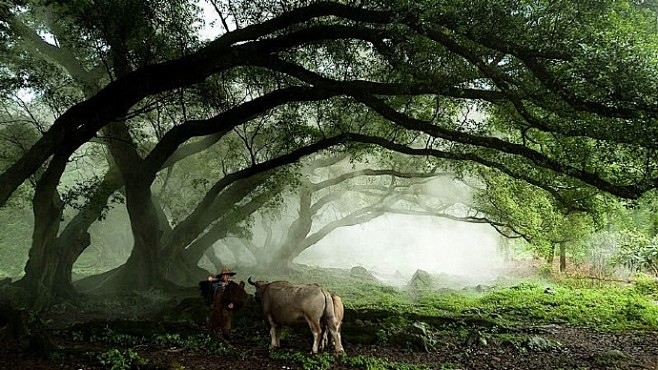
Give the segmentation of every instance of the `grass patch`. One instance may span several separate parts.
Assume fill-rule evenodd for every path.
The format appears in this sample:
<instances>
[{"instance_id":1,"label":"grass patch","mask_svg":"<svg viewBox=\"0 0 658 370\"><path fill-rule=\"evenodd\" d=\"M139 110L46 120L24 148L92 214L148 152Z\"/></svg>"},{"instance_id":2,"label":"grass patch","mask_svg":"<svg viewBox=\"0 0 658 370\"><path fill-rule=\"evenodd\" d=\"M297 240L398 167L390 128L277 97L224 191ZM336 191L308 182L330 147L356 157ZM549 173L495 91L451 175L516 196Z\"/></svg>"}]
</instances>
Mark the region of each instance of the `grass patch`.
<instances>
[{"instance_id":1,"label":"grass patch","mask_svg":"<svg viewBox=\"0 0 658 370\"><path fill-rule=\"evenodd\" d=\"M653 277L638 277L634 284L626 285L593 283L587 284L580 280L565 280L549 282L530 281L513 286L495 287L488 292L437 290L412 291L384 285L375 282L359 283L346 277L336 276L331 281L330 289L340 294L347 309L358 310L376 309L402 315L409 314L449 317L478 316L499 321L505 325L533 325L556 324L594 328L607 331L648 330L658 329L658 284Z\"/></svg>"},{"instance_id":2,"label":"grass patch","mask_svg":"<svg viewBox=\"0 0 658 370\"><path fill-rule=\"evenodd\" d=\"M658 327L658 306L646 296L639 294L631 287L610 286L603 288L587 288L577 289L561 286L554 287L551 293L547 293L544 287L537 284L524 284L519 286L497 290L478 299L474 302L487 315L498 315L512 321L539 323L558 323L576 326L582 326L608 330L620 330L649 329Z\"/></svg>"}]
</instances>

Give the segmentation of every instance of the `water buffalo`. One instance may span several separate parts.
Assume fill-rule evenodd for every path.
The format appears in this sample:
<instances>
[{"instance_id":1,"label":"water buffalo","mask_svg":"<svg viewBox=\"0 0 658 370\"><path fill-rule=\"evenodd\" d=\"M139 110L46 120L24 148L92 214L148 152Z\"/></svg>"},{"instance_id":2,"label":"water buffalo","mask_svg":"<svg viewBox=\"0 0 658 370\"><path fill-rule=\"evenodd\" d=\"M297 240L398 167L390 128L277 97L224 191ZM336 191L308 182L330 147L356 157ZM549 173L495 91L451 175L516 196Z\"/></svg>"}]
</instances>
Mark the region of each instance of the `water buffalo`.
<instances>
[{"instance_id":1,"label":"water buffalo","mask_svg":"<svg viewBox=\"0 0 658 370\"><path fill-rule=\"evenodd\" d=\"M245 284L243 280L239 284L232 281L228 282L228 285L223 289L219 289L214 293L211 286L212 282L208 281L201 281L199 285L207 304L211 304L212 310L208 322L208 328L212 333L219 334L226 338L230 335L231 327L231 312L241 308L245 303L249 296L244 289Z\"/></svg>"},{"instance_id":2,"label":"water buffalo","mask_svg":"<svg viewBox=\"0 0 658 370\"><path fill-rule=\"evenodd\" d=\"M331 297L333 302L334 310L334 314L336 330L338 334L339 341L340 343L340 333L343 317L344 319L344 308L341 297L336 294L331 292ZM322 326L322 336L321 341L320 348L324 350L328 345L329 339L327 331L328 328L327 319L328 318L324 317L321 324ZM334 345L337 349L336 343L334 340Z\"/></svg>"},{"instance_id":3,"label":"water buffalo","mask_svg":"<svg viewBox=\"0 0 658 370\"><path fill-rule=\"evenodd\" d=\"M276 348L280 346L280 335L281 327L307 322L313 335L312 353L317 353L319 348L323 323L331 334L335 344L336 353L344 351L342 344L335 314L334 303L330 293L322 287L316 284L295 284L285 281L276 281L272 282L262 281L253 282L249 276L248 282L256 287L255 297L261 306L264 317L270 326L271 346Z\"/></svg>"}]
</instances>

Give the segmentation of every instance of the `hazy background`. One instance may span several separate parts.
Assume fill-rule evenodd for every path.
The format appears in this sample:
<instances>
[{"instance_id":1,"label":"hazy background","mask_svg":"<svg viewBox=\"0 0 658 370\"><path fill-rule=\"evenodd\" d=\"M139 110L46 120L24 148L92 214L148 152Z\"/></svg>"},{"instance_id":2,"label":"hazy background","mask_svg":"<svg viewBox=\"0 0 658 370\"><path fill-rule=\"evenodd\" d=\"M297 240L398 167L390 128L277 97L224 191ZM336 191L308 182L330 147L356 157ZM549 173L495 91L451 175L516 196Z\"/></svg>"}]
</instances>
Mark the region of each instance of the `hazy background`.
<instances>
[{"instance_id":1,"label":"hazy background","mask_svg":"<svg viewBox=\"0 0 658 370\"><path fill-rule=\"evenodd\" d=\"M356 266L364 267L379 277L394 283L406 282L419 268L433 274L446 274L455 275L470 281L483 283L497 278L504 265L503 259L498 250L498 234L488 225L459 222L446 219L393 215L385 215L366 224L338 229L300 255L295 262L316 266L350 268Z\"/></svg>"}]
</instances>

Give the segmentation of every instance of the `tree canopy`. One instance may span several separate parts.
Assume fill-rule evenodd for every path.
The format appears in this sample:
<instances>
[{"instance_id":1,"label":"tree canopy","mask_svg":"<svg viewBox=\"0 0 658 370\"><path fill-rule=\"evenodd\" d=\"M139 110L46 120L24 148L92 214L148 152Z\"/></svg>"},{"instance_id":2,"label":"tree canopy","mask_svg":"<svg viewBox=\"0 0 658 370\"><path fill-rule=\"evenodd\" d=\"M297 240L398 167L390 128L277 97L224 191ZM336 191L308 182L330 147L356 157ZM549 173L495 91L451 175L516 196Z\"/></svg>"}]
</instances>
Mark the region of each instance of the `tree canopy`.
<instances>
[{"instance_id":1,"label":"tree canopy","mask_svg":"<svg viewBox=\"0 0 658 370\"><path fill-rule=\"evenodd\" d=\"M74 261L90 243L87 229L102 214L113 194L127 204L135 245L125 269L151 261L166 261L131 279L140 285L166 280L183 253L191 253L190 264L196 266L202 247L192 253L189 246L215 226L227 229L245 221L255 208L274 201L264 195L280 193L285 185L303 186L295 174L275 171L313 154L363 156L393 152L420 159L420 173L439 167L463 177L482 176L482 184L494 185L510 199L527 191L515 192L510 177L532 186L554 196L555 202L535 199L537 207L556 207L556 225L569 224L573 212L592 210L597 192L634 200L658 188L658 92L658 19L655 8L633 1L460 1L445 3L430 1L211 1L221 33L207 42L200 34L203 24L201 9L194 1L26 0L14 5L0 4L2 36L0 86L4 106L0 204L4 206L27 179L35 183L32 197L35 225L27 271L58 271L50 279L65 279ZM531 220L525 225L514 219L515 208L489 206L490 223L505 223L515 234L536 238L540 227ZM179 181L170 175L183 163L199 177L177 184L202 188L162 207L158 198ZM66 176L75 160L88 155L106 159L82 185L67 187ZM64 205L73 205L82 194L85 199L73 219L60 231ZM62 265L45 268L40 259L55 248L61 249ZM39 104L36 111L20 97L27 93ZM201 154L202 162L185 159Z\"/></svg>"},{"instance_id":2,"label":"tree canopy","mask_svg":"<svg viewBox=\"0 0 658 370\"><path fill-rule=\"evenodd\" d=\"M164 162L185 140L222 131L277 107L297 101L315 101L344 96L379 115L396 131L413 133L427 141L425 148L412 147L409 151L425 150L430 155L471 160L549 184L566 176L619 196L636 198L656 186L655 155L655 15L631 2L610 1L587 3L530 1L526 2L463 2L447 4L393 2L388 6L375 2L348 4L321 2L280 8L266 2L255 4L232 3L235 27L209 43L195 49L188 43L183 56L161 53L158 58L144 58L139 62L124 61L134 70L105 83L98 93L76 104L62 114L29 151L2 173L0 195L3 204L19 184L56 153L67 156L96 135L100 129L138 106L145 98L202 82L212 76L240 70L244 76L250 70L271 81L269 89L262 83L260 96L206 120L188 120L174 126L148 154L147 161ZM365 121L359 131L340 140L374 142L392 149L407 144L378 136ZM133 1L117 3L116 27L138 28L149 18L136 23L125 17L142 13L132 10ZM489 116L481 121L442 113L445 106L475 107ZM98 48L121 48L105 33ZM123 43L136 37L123 29L112 30ZM15 7L11 26L30 14ZM17 26L12 28L16 37L26 39L28 34ZM53 20L52 28L67 26L63 20ZM324 137L335 137L336 131L323 130ZM74 14L87 14L84 9L72 8ZM52 2L48 9L65 6ZM157 5L146 2L152 11Z\"/></svg>"}]
</instances>

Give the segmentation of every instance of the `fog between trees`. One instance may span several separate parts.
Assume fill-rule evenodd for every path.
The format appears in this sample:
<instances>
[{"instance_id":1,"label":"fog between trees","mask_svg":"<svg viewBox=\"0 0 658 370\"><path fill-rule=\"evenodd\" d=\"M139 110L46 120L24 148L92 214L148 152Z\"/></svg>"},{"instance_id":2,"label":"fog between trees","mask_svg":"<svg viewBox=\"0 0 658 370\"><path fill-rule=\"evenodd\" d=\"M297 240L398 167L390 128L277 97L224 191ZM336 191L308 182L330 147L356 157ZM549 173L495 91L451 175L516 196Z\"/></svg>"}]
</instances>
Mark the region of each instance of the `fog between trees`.
<instances>
[{"instance_id":1,"label":"fog between trees","mask_svg":"<svg viewBox=\"0 0 658 370\"><path fill-rule=\"evenodd\" d=\"M15 266L25 261L24 274L13 284L33 297L36 307L75 297L74 266L94 267L94 261L105 263L106 272L87 270L88 276L76 283L116 291L162 289L191 284L208 272L198 265L205 258L218 269L225 261L212 251L223 246L270 270L287 270L301 253L320 246L335 232L358 228L385 215L446 218L487 225L505 238L517 240L536 257L550 261L557 255L564 270L569 261L612 260L637 270L655 271L652 253L658 228L655 207L658 167L655 156L658 133L655 9L629 1L597 3L594 7L569 1L521 3L457 1L450 4L366 1L293 3L262 1L215 2L220 35L207 41L200 33L203 16L195 2L102 1L69 3L30 1L0 4L3 66L0 70L2 101L0 200L8 229L2 247ZM456 208L454 200L423 184L437 177L455 180L468 189L470 201ZM97 224L112 207L125 207L130 221L117 230ZM452 235L441 245L460 245ZM473 119L468 113L476 111L484 118ZM433 244L421 239L414 246ZM422 231L408 238L424 238Z\"/></svg>"}]
</instances>

